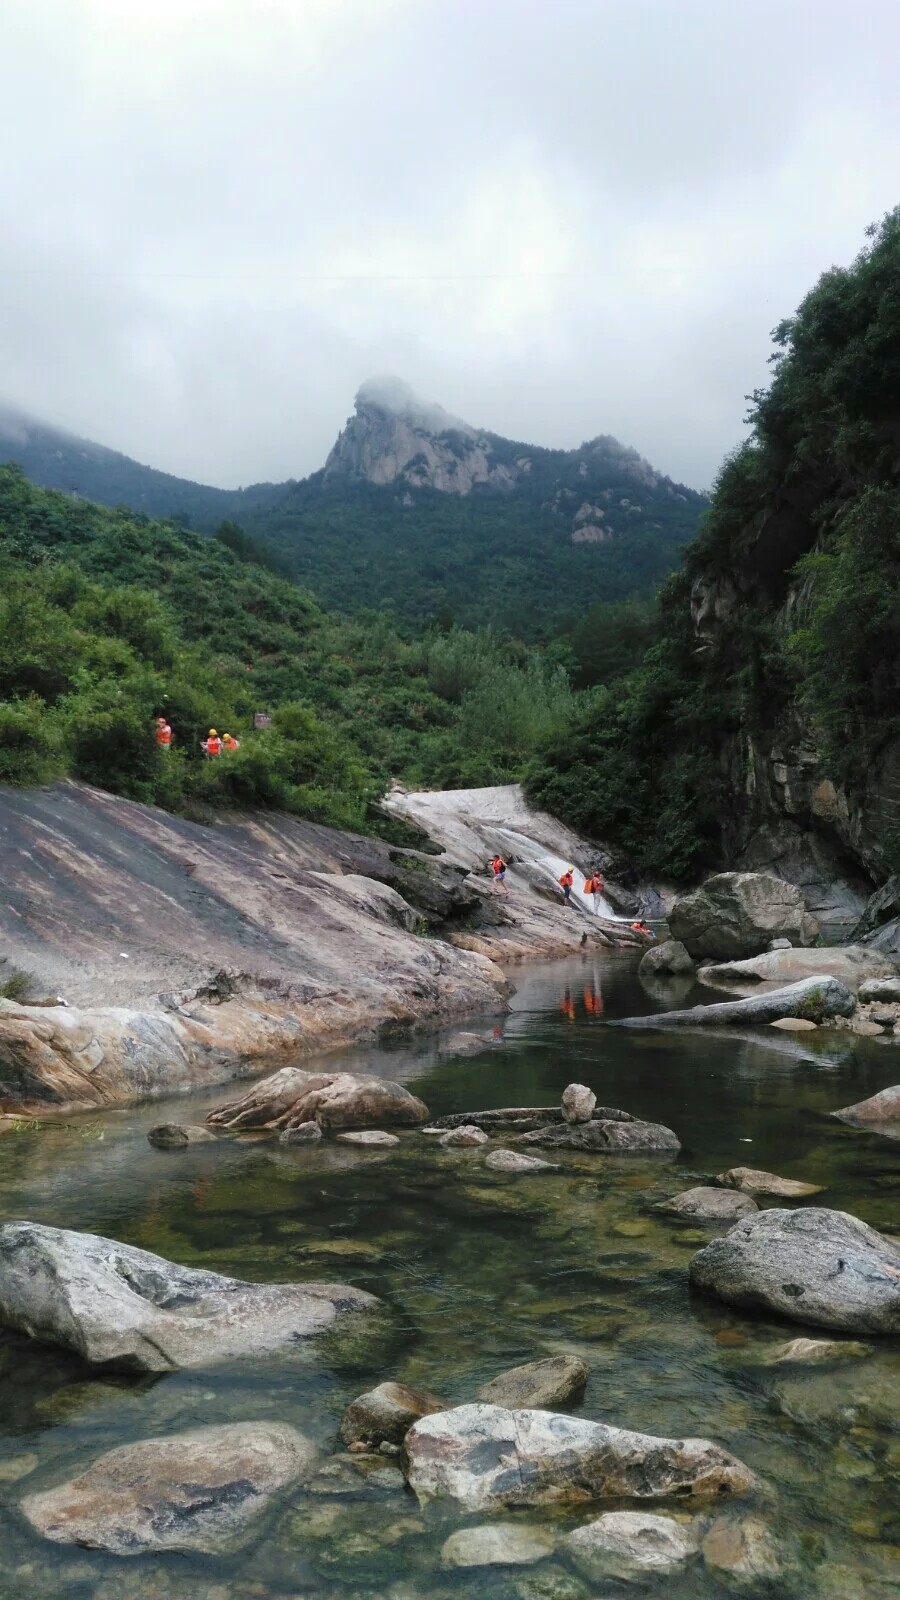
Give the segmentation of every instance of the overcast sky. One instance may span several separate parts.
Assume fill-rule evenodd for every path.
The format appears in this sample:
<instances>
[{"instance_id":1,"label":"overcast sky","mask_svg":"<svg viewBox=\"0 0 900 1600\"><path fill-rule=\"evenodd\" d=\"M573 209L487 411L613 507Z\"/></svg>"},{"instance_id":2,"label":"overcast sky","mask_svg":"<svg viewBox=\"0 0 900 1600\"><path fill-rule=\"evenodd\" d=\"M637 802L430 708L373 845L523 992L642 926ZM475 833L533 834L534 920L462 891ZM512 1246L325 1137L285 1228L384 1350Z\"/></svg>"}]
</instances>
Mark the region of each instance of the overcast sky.
<instances>
[{"instance_id":1,"label":"overcast sky","mask_svg":"<svg viewBox=\"0 0 900 1600\"><path fill-rule=\"evenodd\" d=\"M770 330L829 264L852 260L867 224L900 200L900 4L892 0L394 0L3 0L0 4L0 398L169 471L223 485L303 475L321 465L364 377L390 371L471 422L528 442L569 446L611 432L674 476L702 488L741 433L745 393L765 379Z\"/></svg>"}]
</instances>

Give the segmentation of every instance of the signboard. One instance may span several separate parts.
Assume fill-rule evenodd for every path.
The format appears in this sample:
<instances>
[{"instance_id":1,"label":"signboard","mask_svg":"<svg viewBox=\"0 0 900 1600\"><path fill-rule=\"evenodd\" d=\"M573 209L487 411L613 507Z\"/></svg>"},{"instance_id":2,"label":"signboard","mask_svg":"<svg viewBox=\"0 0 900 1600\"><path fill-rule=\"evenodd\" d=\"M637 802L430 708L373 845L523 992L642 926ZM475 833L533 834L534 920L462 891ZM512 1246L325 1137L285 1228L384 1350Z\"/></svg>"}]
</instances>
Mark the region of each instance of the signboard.
<instances>
[{"instance_id":1,"label":"signboard","mask_svg":"<svg viewBox=\"0 0 900 1600\"><path fill-rule=\"evenodd\" d=\"M254 724L254 728L259 729L267 728L271 726L272 719L271 714L264 712L255 712L253 720Z\"/></svg>"}]
</instances>

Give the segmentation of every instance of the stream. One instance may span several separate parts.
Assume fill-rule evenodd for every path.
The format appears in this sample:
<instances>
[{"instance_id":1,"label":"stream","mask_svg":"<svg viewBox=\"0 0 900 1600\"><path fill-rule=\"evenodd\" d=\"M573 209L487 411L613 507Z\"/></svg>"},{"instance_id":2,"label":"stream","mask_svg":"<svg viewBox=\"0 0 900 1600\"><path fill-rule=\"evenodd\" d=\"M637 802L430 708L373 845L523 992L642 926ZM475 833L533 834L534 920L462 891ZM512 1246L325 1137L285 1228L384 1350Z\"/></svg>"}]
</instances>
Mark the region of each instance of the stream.
<instances>
[{"instance_id":1,"label":"stream","mask_svg":"<svg viewBox=\"0 0 900 1600\"><path fill-rule=\"evenodd\" d=\"M667 1600L707 1600L740 1592L769 1600L878 1600L900 1594L900 1352L895 1341L873 1342L871 1355L824 1366L770 1365L771 1352L791 1338L819 1331L737 1312L689 1292L687 1262L715 1230L653 1211L654 1204L730 1166L750 1165L826 1186L821 1201L889 1232L900 1232L900 1142L847 1128L826 1114L900 1080L900 1044L835 1033L777 1036L618 1030L607 1021L713 996L673 984L651 996L637 980L635 955L611 951L517 970L511 1015L449 1030L482 1032L485 1045L464 1057L442 1053L448 1038L420 1036L384 1049L329 1054L326 1063L401 1079L437 1113L556 1102L569 1081L589 1084L601 1102L674 1127L684 1145L678 1160L552 1153L560 1171L521 1178L484 1169L484 1150L443 1150L414 1130L387 1152L333 1144L289 1149L255 1137L168 1153L149 1147L146 1130L161 1120L198 1121L229 1089L6 1135L0 1142L0 1215L103 1233L181 1262L256 1280L340 1279L378 1294L395 1312L392 1348L348 1353L340 1367L283 1356L149 1379L92 1371L63 1352L0 1333L0 1595L5 1600L327 1600L445 1600L479 1591L497 1600L601 1600L635 1588L588 1582L558 1552L533 1566L446 1570L440 1552L449 1532L486 1520L445 1502L420 1510L389 1461L376 1474L321 1470L340 1449L336 1428L348 1401L387 1377L431 1390L456 1405L505 1368L561 1350L583 1356L591 1371L581 1415L648 1433L712 1437L748 1464L768 1486L762 1513L779 1553L781 1573L739 1587L697 1562L648 1586ZM276 1499L237 1556L116 1556L42 1542L16 1509L22 1495L65 1479L117 1444L211 1423L275 1418L292 1423L320 1446L320 1469ZM597 1516L601 1509L512 1515L566 1530Z\"/></svg>"}]
</instances>

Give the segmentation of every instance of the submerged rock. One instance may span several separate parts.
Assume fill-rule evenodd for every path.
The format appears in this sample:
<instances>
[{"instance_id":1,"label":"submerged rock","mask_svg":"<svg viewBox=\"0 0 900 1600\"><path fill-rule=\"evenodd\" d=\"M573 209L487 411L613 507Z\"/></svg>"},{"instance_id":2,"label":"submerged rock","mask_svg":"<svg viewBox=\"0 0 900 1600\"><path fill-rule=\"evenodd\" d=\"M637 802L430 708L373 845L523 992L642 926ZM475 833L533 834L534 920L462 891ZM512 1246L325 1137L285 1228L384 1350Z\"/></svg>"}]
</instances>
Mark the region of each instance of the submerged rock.
<instances>
[{"instance_id":1,"label":"submerged rock","mask_svg":"<svg viewBox=\"0 0 900 1600\"><path fill-rule=\"evenodd\" d=\"M103 1455L84 1472L50 1490L28 1496L22 1502L22 1512L37 1531L52 1541L103 1549L117 1555L139 1555L153 1551L189 1551L215 1555L235 1549L245 1540L249 1525L264 1508L273 1494L298 1478L313 1462L316 1448L295 1429L283 1423L245 1422L130 1443Z\"/></svg>"},{"instance_id":2,"label":"submerged rock","mask_svg":"<svg viewBox=\"0 0 900 1600\"><path fill-rule=\"evenodd\" d=\"M511 1409L534 1408L549 1410L556 1406L579 1403L583 1398L589 1373L588 1365L578 1357L560 1354L524 1364L500 1374L477 1390L478 1399L486 1403Z\"/></svg>"},{"instance_id":3,"label":"submerged rock","mask_svg":"<svg viewBox=\"0 0 900 1600\"><path fill-rule=\"evenodd\" d=\"M764 1171L747 1167L735 1167L719 1174L717 1181L726 1188L739 1191L747 1195L768 1195L789 1198L800 1198L824 1191L822 1186L786 1178Z\"/></svg>"},{"instance_id":4,"label":"submerged rock","mask_svg":"<svg viewBox=\"0 0 900 1600\"><path fill-rule=\"evenodd\" d=\"M565 1090L562 1096L561 1107L563 1120L569 1124L579 1124L589 1122L593 1116L597 1101L596 1095L586 1085L571 1083Z\"/></svg>"},{"instance_id":5,"label":"submerged rock","mask_svg":"<svg viewBox=\"0 0 900 1600\"><path fill-rule=\"evenodd\" d=\"M514 1174L524 1174L557 1171L559 1166L519 1152L506 1149L498 1149L490 1152L485 1158L484 1165L491 1170Z\"/></svg>"},{"instance_id":6,"label":"submerged rock","mask_svg":"<svg viewBox=\"0 0 900 1600\"><path fill-rule=\"evenodd\" d=\"M692 958L712 957L716 959L749 957L765 951L773 937L787 937L795 945L813 945L819 933L818 923L807 913L801 890L770 873L725 872L713 876L697 889L676 899L669 914L669 924L673 937L682 943Z\"/></svg>"},{"instance_id":7,"label":"submerged rock","mask_svg":"<svg viewBox=\"0 0 900 1600\"><path fill-rule=\"evenodd\" d=\"M331 1283L278 1284L250 1283L206 1271L179 1266L151 1253L97 1236L22 1221L0 1226L0 1326L73 1350L91 1364L114 1363L143 1371L163 1371L267 1354L305 1341L379 1307L376 1297L349 1286Z\"/></svg>"},{"instance_id":8,"label":"submerged rock","mask_svg":"<svg viewBox=\"0 0 900 1600\"><path fill-rule=\"evenodd\" d=\"M482 1130L472 1125L465 1124L449 1130L441 1135L438 1142L443 1148L467 1148L482 1145L488 1143L488 1135Z\"/></svg>"},{"instance_id":9,"label":"submerged rock","mask_svg":"<svg viewBox=\"0 0 900 1600\"><path fill-rule=\"evenodd\" d=\"M378 1449L382 1444L401 1445L410 1427L422 1417L443 1410L446 1404L431 1393L414 1389L400 1383L386 1382L360 1396L345 1409L340 1426L340 1437L349 1447L363 1443L371 1449Z\"/></svg>"},{"instance_id":10,"label":"submerged rock","mask_svg":"<svg viewBox=\"0 0 900 1600\"><path fill-rule=\"evenodd\" d=\"M149 1130L147 1137L151 1145L161 1150L180 1149L194 1144L216 1142L216 1135L209 1129L203 1126L168 1123L158 1125Z\"/></svg>"},{"instance_id":11,"label":"submerged rock","mask_svg":"<svg viewBox=\"0 0 900 1600\"><path fill-rule=\"evenodd\" d=\"M655 1209L664 1212L713 1221L732 1221L737 1218L757 1211L756 1203L750 1196L725 1189L699 1186L658 1204Z\"/></svg>"},{"instance_id":12,"label":"submerged rock","mask_svg":"<svg viewBox=\"0 0 900 1600\"><path fill-rule=\"evenodd\" d=\"M626 1121L594 1120L586 1123L548 1127L534 1130L521 1136L520 1143L549 1148L567 1148L613 1155L635 1153L678 1152L681 1147L678 1137L672 1130L664 1126L633 1119Z\"/></svg>"},{"instance_id":13,"label":"submerged rock","mask_svg":"<svg viewBox=\"0 0 900 1600\"><path fill-rule=\"evenodd\" d=\"M645 1435L557 1413L531 1409L514 1411L492 1405L474 1404L455 1408L417 1422L406 1436L408 1482L421 1501L450 1497L472 1511L514 1506L585 1502L621 1498L653 1500L667 1497L717 1499L755 1489L758 1481L746 1466L719 1446L701 1438L672 1440Z\"/></svg>"},{"instance_id":14,"label":"submerged rock","mask_svg":"<svg viewBox=\"0 0 900 1600\"><path fill-rule=\"evenodd\" d=\"M726 1515L715 1519L703 1537L702 1551L705 1564L711 1571L724 1573L740 1584L747 1582L757 1583L776 1578L782 1574L783 1563L765 1523L758 1516L742 1517Z\"/></svg>"},{"instance_id":15,"label":"submerged rock","mask_svg":"<svg viewBox=\"0 0 900 1600\"><path fill-rule=\"evenodd\" d=\"M773 1209L739 1221L725 1237L712 1241L693 1258L689 1272L694 1287L716 1295L730 1304L751 1309L765 1308L793 1320L842 1331L885 1334L900 1332L900 1246L851 1215L834 1210L805 1208L792 1211Z\"/></svg>"},{"instance_id":16,"label":"submerged rock","mask_svg":"<svg viewBox=\"0 0 900 1600\"><path fill-rule=\"evenodd\" d=\"M619 1025L635 1027L708 1026L739 1024L765 1024L789 1016L808 1016L809 1020L823 1021L832 1017L850 1017L855 1009L856 1001L850 989L837 979L824 975L811 977L783 988L737 1000L696 1006L686 1010L674 1011L624 1019Z\"/></svg>"},{"instance_id":17,"label":"submerged rock","mask_svg":"<svg viewBox=\"0 0 900 1600\"><path fill-rule=\"evenodd\" d=\"M831 1114L841 1120L851 1123L876 1125L880 1123L900 1122L900 1083L885 1089L867 1099L836 1111Z\"/></svg>"},{"instance_id":18,"label":"submerged rock","mask_svg":"<svg viewBox=\"0 0 900 1600\"><path fill-rule=\"evenodd\" d=\"M400 1145L400 1140L397 1136L382 1130L364 1130L338 1134L337 1139L342 1142L363 1147L384 1148Z\"/></svg>"},{"instance_id":19,"label":"submerged rock","mask_svg":"<svg viewBox=\"0 0 900 1600\"><path fill-rule=\"evenodd\" d=\"M770 1365L801 1364L809 1365L822 1364L841 1359L858 1359L871 1353L869 1346L855 1341L837 1341L799 1337L779 1347L769 1357Z\"/></svg>"},{"instance_id":20,"label":"submerged rock","mask_svg":"<svg viewBox=\"0 0 900 1600\"><path fill-rule=\"evenodd\" d=\"M578 1569L588 1578L595 1581L611 1578L627 1581L666 1576L680 1570L699 1550L699 1532L693 1525L677 1522L671 1517L646 1512L618 1511L608 1513L577 1529L565 1538L563 1546Z\"/></svg>"},{"instance_id":21,"label":"submerged rock","mask_svg":"<svg viewBox=\"0 0 900 1600\"><path fill-rule=\"evenodd\" d=\"M294 1145L313 1144L319 1142L323 1136L322 1131L317 1122L311 1120L283 1130L279 1137L279 1143L286 1145Z\"/></svg>"},{"instance_id":22,"label":"submerged rock","mask_svg":"<svg viewBox=\"0 0 900 1600\"><path fill-rule=\"evenodd\" d=\"M309 1072L299 1068L284 1068L258 1082L239 1100L228 1102L208 1114L209 1125L230 1128L292 1129L313 1120L325 1131L377 1128L382 1124L412 1126L425 1122L428 1117L427 1107L400 1084L378 1077L342 1072Z\"/></svg>"},{"instance_id":23,"label":"submerged rock","mask_svg":"<svg viewBox=\"0 0 900 1600\"><path fill-rule=\"evenodd\" d=\"M512 1523L491 1523L457 1530L444 1542L441 1554L444 1566L464 1568L500 1565L528 1565L541 1560L551 1553L555 1540L551 1530Z\"/></svg>"}]
</instances>

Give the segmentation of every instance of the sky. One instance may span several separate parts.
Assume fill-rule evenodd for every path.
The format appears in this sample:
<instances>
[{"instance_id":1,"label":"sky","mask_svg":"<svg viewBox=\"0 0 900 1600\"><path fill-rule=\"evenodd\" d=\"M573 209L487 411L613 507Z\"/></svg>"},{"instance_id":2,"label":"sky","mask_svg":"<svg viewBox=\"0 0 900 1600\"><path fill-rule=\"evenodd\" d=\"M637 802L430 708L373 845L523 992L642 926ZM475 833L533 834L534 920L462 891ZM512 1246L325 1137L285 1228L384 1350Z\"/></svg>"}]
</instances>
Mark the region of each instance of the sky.
<instances>
[{"instance_id":1,"label":"sky","mask_svg":"<svg viewBox=\"0 0 900 1600\"><path fill-rule=\"evenodd\" d=\"M2 0L0 14L0 400L173 473L225 486L302 476L320 466L367 376L391 372L469 422L528 443L569 447L610 432L677 479L703 489L743 432L747 394L766 379L771 332L825 269L853 260L868 224L900 201L900 7L895 0L442 0Z\"/></svg>"}]
</instances>

